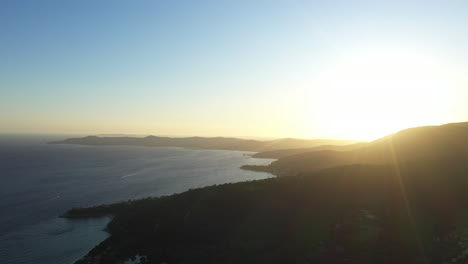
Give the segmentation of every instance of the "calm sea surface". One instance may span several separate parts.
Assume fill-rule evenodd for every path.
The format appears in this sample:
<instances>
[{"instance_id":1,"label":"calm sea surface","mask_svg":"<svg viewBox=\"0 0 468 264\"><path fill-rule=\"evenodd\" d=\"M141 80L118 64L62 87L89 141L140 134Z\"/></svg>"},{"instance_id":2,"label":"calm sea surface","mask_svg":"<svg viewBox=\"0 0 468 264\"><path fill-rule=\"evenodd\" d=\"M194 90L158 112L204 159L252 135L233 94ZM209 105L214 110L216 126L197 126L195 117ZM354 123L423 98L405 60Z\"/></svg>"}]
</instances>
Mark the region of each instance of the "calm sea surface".
<instances>
[{"instance_id":1,"label":"calm sea surface","mask_svg":"<svg viewBox=\"0 0 468 264\"><path fill-rule=\"evenodd\" d=\"M49 136L16 136L0 135L0 263L17 264L21 263L52 264L72 263L85 254L107 236L103 229L108 222L107 218L96 219L68 220L57 217L71 207L81 207L181 192L193 188L216 184L269 178L271 174L241 170L240 166L246 164L269 164L272 160L251 158L244 155L250 152L214 150L191 150L180 148L154 148L123 146L102 147L67 145L48 145L46 142L65 138Z\"/></svg>"}]
</instances>

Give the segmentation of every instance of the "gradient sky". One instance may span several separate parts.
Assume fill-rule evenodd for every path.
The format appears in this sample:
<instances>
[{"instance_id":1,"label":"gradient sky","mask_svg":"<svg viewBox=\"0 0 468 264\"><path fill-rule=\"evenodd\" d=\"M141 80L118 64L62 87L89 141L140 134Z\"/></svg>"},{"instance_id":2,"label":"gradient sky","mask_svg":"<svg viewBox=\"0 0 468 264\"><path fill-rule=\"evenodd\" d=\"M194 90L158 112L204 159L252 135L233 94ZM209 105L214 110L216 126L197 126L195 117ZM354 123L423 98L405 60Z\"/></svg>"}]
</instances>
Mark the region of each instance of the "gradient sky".
<instances>
[{"instance_id":1,"label":"gradient sky","mask_svg":"<svg viewBox=\"0 0 468 264\"><path fill-rule=\"evenodd\" d=\"M88 0L72 1L0 0L0 133L150 134L167 135L290 137L332 137L370 139L410 126L438 124L468 120L468 88L466 79L468 64L468 1L347 1L158 1Z\"/></svg>"}]
</instances>

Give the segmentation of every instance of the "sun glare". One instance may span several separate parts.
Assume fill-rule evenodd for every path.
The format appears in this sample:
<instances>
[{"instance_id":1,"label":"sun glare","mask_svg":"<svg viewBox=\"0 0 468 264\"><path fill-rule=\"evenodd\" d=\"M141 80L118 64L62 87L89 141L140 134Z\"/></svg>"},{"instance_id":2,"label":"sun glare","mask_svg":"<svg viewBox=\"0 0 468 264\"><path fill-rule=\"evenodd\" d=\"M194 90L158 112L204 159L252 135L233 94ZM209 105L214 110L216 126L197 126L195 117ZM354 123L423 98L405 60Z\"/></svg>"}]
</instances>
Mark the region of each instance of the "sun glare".
<instances>
[{"instance_id":1,"label":"sun glare","mask_svg":"<svg viewBox=\"0 0 468 264\"><path fill-rule=\"evenodd\" d=\"M448 84L447 69L444 69L433 54L427 54L423 52L392 49L372 49L368 49L340 58L333 66L322 72L319 78L320 94L319 110L322 124L337 137L352 138L366 140L372 140L398 130L413 126L442 123L445 117L444 111L442 106L447 104L444 93L444 86Z\"/></svg>"}]
</instances>

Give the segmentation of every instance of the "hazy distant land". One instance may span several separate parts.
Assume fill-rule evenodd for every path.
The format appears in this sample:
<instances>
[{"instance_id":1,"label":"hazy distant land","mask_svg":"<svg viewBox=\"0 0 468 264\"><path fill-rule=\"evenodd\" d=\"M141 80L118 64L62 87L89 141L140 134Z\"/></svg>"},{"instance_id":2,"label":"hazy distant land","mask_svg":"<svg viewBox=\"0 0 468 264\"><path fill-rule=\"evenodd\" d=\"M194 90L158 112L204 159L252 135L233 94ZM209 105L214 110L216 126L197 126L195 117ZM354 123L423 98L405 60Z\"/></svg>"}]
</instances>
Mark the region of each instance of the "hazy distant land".
<instances>
[{"instance_id":1,"label":"hazy distant land","mask_svg":"<svg viewBox=\"0 0 468 264\"><path fill-rule=\"evenodd\" d=\"M283 149L289 149L308 148L326 145L345 145L359 142L355 140L316 139L298 139L288 138L266 141L234 138L218 137L191 137L179 138L152 136L142 137L109 137L87 136L87 137L67 139L60 141L49 142L52 144L67 144L90 145L106 146L119 145L130 145L152 147L179 147L199 149L209 149L230 150L249 151L258 152Z\"/></svg>"}]
</instances>

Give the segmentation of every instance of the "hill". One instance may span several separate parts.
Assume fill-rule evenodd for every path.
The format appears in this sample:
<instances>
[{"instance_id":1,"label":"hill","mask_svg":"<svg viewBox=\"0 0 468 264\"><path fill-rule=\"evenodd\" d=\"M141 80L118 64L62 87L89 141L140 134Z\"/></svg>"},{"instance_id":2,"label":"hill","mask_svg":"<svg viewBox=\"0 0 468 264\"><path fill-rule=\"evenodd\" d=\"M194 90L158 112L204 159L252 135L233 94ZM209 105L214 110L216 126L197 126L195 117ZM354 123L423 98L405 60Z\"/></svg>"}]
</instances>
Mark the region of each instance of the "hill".
<instances>
[{"instance_id":1,"label":"hill","mask_svg":"<svg viewBox=\"0 0 468 264\"><path fill-rule=\"evenodd\" d=\"M257 158L277 159L298 154L310 152L323 151L327 150L340 151L347 151L356 149L361 148L367 145L369 143L362 142L360 143L355 143L343 145L323 145L315 147L309 148L301 148L281 149L277 150L263 151L255 154L251 156Z\"/></svg>"},{"instance_id":2,"label":"hill","mask_svg":"<svg viewBox=\"0 0 468 264\"><path fill-rule=\"evenodd\" d=\"M419 263L466 263L468 259L468 189L468 123L407 129L377 140L362 147L346 151L327 150L304 153L281 158L267 168L280 175L290 176L264 180L207 187L169 196L131 201L88 208L76 208L67 212L63 217L74 218L99 217L105 215L115 216L106 228L111 236L76 263L119 263L139 255L142 263L316 263L351 264L384 263L392 264Z\"/></svg>"},{"instance_id":3,"label":"hill","mask_svg":"<svg viewBox=\"0 0 468 264\"><path fill-rule=\"evenodd\" d=\"M287 176L294 175L305 172L311 172L326 168L330 168L335 166L355 164L387 164L427 160L448 159L453 158L468 157L468 122L463 123L456 123L437 126L429 126L412 128L406 129L366 144L366 143L343 146L337 146L324 150L320 148L309 149L306 153L301 150L295 150L271 152L266 153L273 153L280 159L267 166L245 166L242 168L255 170L268 171L274 173L279 176ZM291 154L296 151L302 151L298 154ZM261 153L257 156L268 156Z\"/></svg>"}]
</instances>

